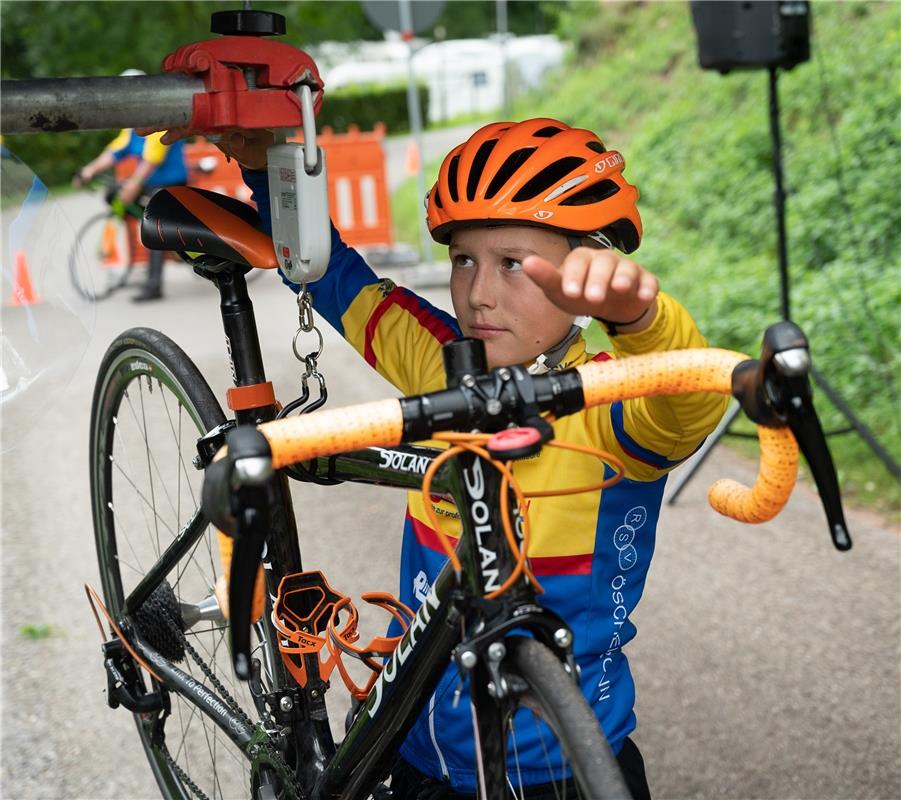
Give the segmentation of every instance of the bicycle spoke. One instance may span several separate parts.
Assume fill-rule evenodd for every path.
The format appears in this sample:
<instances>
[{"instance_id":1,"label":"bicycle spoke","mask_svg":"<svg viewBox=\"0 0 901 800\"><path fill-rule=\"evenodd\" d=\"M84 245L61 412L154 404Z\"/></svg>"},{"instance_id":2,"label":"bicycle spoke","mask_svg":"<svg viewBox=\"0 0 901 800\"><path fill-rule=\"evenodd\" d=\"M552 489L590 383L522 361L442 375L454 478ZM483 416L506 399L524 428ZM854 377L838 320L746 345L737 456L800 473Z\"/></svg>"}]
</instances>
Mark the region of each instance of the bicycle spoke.
<instances>
[{"instance_id":1,"label":"bicycle spoke","mask_svg":"<svg viewBox=\"0 0 901 800\"><path fill-rule=\"evenodd\" d=\"M150 489L152 504L154 509L156 509L153 476L151 468L151 450L148 443L146 417L144 403L144 397L139 378L138 382L139 394L141 402L141 411L143 434L145 445L145 451L147 455L148 478L150 483ZM157 558L161 553L159 538L159 531L157 522L158 516L154 515L157 551L156 552Z\"/></svg>"}]
</instances>

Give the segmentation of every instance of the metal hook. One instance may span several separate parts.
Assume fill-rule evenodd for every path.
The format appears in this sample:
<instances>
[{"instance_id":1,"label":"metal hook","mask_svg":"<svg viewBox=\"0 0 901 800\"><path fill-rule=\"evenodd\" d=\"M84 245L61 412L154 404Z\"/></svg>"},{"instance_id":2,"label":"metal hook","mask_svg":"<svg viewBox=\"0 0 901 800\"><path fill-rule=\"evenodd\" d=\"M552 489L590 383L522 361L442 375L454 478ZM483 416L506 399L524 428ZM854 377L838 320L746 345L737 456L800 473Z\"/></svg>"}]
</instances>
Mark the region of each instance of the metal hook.
<instances>
[{"instance_id":1,"label":"metal hook","mask_svg":"<svg viewBox=\"0 0 901 800\"><path fill-rule=\"evenodd\" d=\"M304 140L304 165L306 173L311 175L317 173L321 164L321 159L316 137L315 116L311 89L309 85L303 84L296 91L300 99L301 105Z\"/></svg>"}]
</instances>

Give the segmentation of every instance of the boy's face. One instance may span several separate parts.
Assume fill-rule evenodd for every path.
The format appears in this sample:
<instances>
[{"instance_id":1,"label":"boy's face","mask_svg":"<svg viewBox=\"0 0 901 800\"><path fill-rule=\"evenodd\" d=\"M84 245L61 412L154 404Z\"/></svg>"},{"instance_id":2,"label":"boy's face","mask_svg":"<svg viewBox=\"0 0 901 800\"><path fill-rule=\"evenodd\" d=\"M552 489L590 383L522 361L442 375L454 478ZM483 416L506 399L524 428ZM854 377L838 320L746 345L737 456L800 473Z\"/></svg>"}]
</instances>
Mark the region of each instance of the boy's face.
<instances>
[{"instance_id":1,"label":"boy's face","mask_svg":"<svg viewBox=\"0 0 901 800\"><path fill-rule=\"evenodd\" d=\"M499 227L461 229L454 232L449 249L452 268L450 290L457 319L465 336L482 339L485 344L489 367L510 366L529 362L562 340L572 326L573 316L555 306L521 269L521 261L529 255L537 254L559 266L571 249L564 236L549 231L525 226L497 226Z\"/></svg>"}]
</instances>

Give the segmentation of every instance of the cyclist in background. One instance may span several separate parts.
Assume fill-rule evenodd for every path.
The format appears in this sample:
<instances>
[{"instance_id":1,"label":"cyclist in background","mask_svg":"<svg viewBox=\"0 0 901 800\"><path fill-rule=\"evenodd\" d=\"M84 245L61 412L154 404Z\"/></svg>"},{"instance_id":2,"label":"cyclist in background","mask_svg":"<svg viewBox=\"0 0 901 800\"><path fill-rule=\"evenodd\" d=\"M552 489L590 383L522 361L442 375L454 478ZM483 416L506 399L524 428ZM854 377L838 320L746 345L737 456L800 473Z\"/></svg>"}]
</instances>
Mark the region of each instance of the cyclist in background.
<instances>
[{"instance_id":1,"label":"cyclist in background","mask_svg":"<svg viewBox=\"0 0 901 800\"><path fill-rule=\"evenodd\" d=\"M636 188L623 177L624 159L593 134L551 118L488 124L448 154L427 200L427 220L432 237L449 246L453 317L387 279L379 279L356 251L346 246L333 226L331 259L325 277L307 286L315 307L370 364L406 395L445 389L441 344L464 335L484 340L490 367L525 365L533 374L575 366L590 360L581 331L592 316L606 328L613 349L594 360L707 346L691 317L675 299L659 291L657 277L625 255L639 247L642 231ZM695 451L723 415L728 399L707 393L641 398L586 410L553 423L556 438L608 450L624 462L626 478L602 491L530 500L532 570L544 586L539 602L561 615L573 629L582 691L597 716L635 799L650 797L642 756L629 736L635 728L635 686L623 648L637 633L630 618L641 596L650 565L666 475ZM475 791L472 725L468 703L453 700L461 679L455 665L448 667L428 707L409 732L392 773L392 791L397 799L472 797ZM447 559L417 491L410 493L401 553L401 600L417 608ZM612 473L610 467L581 455L546 447L537 458L516 462L515 473L525 492L560 486L593 484ZM244 175L266 224L270 216L264 148L272 139L263 131L239 131L219 145L244 165ZM540 732L517 732L520 772L528 777L528 752L541 758ZM438 500L436 509L445 533L456 539L461 527L455 506ZM554 798L559 786L530 786L526 798Z\"/></svg>"},{"instance_id":2,"label":"cyclist in background","mask_svg":"<svg viewBox=\"0 0 901 800\"><path fill-rule=\"evenodd\" d=\"M139 158L135 170L122 184L118 191L118 197L126 207L152 195L157 189L173 185L184 185L187 181L187 167L184 155L184 140L179 140L169 145L162 144L163 132L140 136L132 129L123 129L104 149L99 155L80 169L72 181L74 185L81 186L99 173L112 168L120 161L130 156ZM147 279L139 293L131 299L137 303L162 298L162 283L164 260L164 252L150 249ZM126 77L144 75L142 70L128 69L119 74Z\"/></svg>"}]
</instances>

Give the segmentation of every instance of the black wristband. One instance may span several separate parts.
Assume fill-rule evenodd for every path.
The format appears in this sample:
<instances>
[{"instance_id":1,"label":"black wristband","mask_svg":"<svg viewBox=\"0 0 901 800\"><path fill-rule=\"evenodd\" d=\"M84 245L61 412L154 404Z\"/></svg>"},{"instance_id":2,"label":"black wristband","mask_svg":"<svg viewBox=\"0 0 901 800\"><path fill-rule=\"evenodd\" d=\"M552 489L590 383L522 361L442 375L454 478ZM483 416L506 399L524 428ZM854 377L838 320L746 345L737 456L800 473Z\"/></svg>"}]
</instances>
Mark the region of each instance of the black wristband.
<instances>
[{"instance_id":1,"label":"black wristband","mask_svg":"<svg viewBox=\"0 0 901 800\"><path fill-rule=\"evenodd\" d=\"M618 335L620 332L617 327L626 327L637 323L643 319L651 309L650 304L636 319L626 322L617 322L597 317L593 317L594 319L603 324L608 335L613 336Z\"/></svg>"}]
</instances>

